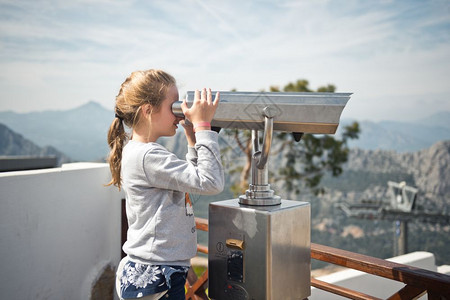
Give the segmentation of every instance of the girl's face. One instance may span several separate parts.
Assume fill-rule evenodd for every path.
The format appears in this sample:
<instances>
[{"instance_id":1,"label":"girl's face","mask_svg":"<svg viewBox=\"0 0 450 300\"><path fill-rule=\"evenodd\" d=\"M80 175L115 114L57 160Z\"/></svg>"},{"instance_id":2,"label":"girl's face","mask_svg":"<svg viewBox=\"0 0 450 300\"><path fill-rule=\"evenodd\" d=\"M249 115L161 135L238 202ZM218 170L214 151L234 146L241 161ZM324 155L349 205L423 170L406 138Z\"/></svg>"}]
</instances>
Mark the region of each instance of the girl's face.
<instances>
[{"instance_id":1,"label":"girl's face","mask_svg":"<svg viewBox=\"0 0 450 300\"><path fill-rule=\"evenodd\" d=\"M156 136L158 138L162 136L172 136L176 134L177 125L182 118L179 118L174 115L172 111L172 104L179 100L178 90L175 85L171 85L167 90L165 99L162 102L159 111L151 113L151 127L153 132Z\"/></svg>"}]
</instances>

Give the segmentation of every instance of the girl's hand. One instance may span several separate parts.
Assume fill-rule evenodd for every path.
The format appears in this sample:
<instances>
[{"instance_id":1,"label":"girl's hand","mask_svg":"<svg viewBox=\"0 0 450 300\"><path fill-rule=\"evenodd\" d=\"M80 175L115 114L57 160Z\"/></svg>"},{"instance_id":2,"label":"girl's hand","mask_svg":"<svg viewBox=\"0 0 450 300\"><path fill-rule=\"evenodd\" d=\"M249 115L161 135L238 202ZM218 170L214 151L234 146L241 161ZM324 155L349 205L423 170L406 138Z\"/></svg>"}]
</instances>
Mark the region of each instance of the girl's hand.
<instances>
[{"instance_id":1,"label":"girl's hand","mask_svg":"<svg viewBox=\"0 0 450 300\"><path fill-rule=\"evenodd\" d=\"M183 112L185 116L192 124L205 123L210 123L212 120L220 100L220 95L218 91L213 103L212 98L211 89L206 90L206 88L204 88L201 93L197 90L195 91L195 95L193 104L191 108L187 108L187 104L185 99L181 106ZM196 131L201 130L209 130L211 126L199 126L201 127L196 127Z\"/></svg>"},{"instance_id":2,"label":"girl's hand","mask_svg":"<svg viewBox=\"0 0 450 300\"><path fill-rule=\"evenodd\" d=\"M186 123L185 120L181 120L179 124L180 124L183 126L188 144L190 147L194 147L196 142L195 134L193 129L193 125L190 123Z\"/></svg>"}]
</instances>

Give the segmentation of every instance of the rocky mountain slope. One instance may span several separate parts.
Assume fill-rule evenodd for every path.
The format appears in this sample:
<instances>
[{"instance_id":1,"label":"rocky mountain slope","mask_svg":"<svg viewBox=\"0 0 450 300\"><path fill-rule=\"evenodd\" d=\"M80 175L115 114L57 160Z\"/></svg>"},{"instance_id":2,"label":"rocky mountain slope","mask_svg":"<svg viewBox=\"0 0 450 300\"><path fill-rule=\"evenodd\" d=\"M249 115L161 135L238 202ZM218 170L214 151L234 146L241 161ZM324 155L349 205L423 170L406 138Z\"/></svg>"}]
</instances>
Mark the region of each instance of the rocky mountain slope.
<instances>
[{"instance_id":1,"label":"rocky mountain slope","mask_svg":"<svg viewBox=\"0 0 450 300\"><path fill-rule=\"evenodd\" d=\"M392 257L395 235L395 222L376 217L369 219L357 219L346 216L335 204L342 202L356 204L364 202L389 202L391 197L388 192L388 181L400 182L404 181L410 186L418 188L416 203L416 208L422 211L450 215L450 141L440 141L428 148L420 151L409 153L401 153L393 151L352 149L342 175L336 178L325 175L322 185L326 188L326 193L317 197L306 193L299 200L310 201L312 209L312 240L318 243L383 258ZM434 253L438 264L450 264L450 254L447 249L450 244L450 224L424 222L411 218L408 224L408 251L428 251Z\"/></svg>"},{"instance_id":2,"label":"rocky mountain slope","mask_svg":"<svg viewBox=\"0 0 450 300\"><path fill-rule=\"evenodd\" d=\"M106 140L107 131L114 117L114 113L95 102L91 101L79 107L73 109L62 111L48 111L24 113L17 113L9 111L4 112L0 112L0 123L4 124L14 131L41 147L52 146L67 154L72 160L79 161L96 161L103 160L106 156L108 152L108 146Z\"/></svg>"},{"instance_id":3,"label":"rocky mountain slope","mask_svg":"<svg viewBox=\"0 0 450 300\"><path fill-rule=\"evenodd\" d=\"M432 196L450 196L450 141L440 141L428 148L420 151L409 153L399 153L394 151L370 150L353 149L350 153L349 160L346 169L354 171L367 170L374 173L401 173L408 174L407 179L411 176L413 181L411 183L418 187L422 193Z\"/></svg>"},{"instance_id":4,"label":"rocky mountain slope","mask_svg":"<svg viewBox=\"0 0 450 300\"><path fill-rule=\"evenodd\" d=\"M55 148L50 146L44 147L40 147L18 134L13 131L6 126L0 123L0 156L37 156L35 157L53 156L57 157L57 161L59 165L66 162L69 162L70 160L67 156L62 153Z\"/></svg>"}]
</instances>

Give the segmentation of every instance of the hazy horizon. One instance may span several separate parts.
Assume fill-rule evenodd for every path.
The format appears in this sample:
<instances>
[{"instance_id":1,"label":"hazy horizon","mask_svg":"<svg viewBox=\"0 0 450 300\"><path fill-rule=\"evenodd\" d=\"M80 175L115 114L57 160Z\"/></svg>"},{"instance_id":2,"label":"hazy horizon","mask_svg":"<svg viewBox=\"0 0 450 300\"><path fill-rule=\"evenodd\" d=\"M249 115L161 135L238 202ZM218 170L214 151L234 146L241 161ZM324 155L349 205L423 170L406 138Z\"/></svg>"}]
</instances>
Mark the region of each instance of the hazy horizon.
<instances>
[{"instance_id":1,"label":"hazy horizon","mask_svg":"<svg viewBox=\"0 0 450 300\"><path fill-rule=\"evenodd\" d=\"M4 113L11 112L17 114L28 114L48 112L64 112L77 109L91 104L92 103L98 105L104 109L111 111L111 120L114 117L112 108L107 107L101 103L97 101L93 100L89 100L73 107L65 109L52 109L38 110L23 112L12 110L0 110L0 113ZM349 117L341 117L341 121L346 120L353 120L365 122L365 121L372 122L376 123L386 121L395 121L408 123L418 121L442 114L450 114L450 110L446 110L444 111L440 111L434 112L428 115L424 115L415 119L408 120L388 119L373 120L357 118ZM450 124L450 118L449 120L449 126ZM347 108L344 108L344 112L345 110ZM1 119L0 122L1 124Z\"/></svg>"}]
</instances>

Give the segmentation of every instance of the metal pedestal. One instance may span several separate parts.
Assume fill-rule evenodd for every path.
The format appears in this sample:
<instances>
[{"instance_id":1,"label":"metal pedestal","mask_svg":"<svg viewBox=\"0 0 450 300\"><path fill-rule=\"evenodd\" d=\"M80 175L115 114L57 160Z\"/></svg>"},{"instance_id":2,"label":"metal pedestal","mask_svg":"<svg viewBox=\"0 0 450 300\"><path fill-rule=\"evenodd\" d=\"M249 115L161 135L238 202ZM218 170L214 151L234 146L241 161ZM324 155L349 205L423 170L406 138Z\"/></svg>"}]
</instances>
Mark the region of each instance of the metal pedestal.
<instances>
[{"instance_id":1,"label":"metal pedestal","mask_svg":"<svg viewBox=\"0 0 450 300\"><path fill-rule=\"evenodd\" d=\"M260 300L265 299L304 299L310 295L310 204L305 202L281 200L281 204L270 206L251 206L239 204L239 199L234 199L211 203L209 207L209 253L208 257L209 271L209 297L213 299L250 299Z\"/></svg>"},{"instance_id":2,"label":"metal pedestal","mask_svg":"<svg viewBox=\"0 0 450 300\"><path fill-rule=\"evenodd\" d=\"M335 133L341 113L351 94L313 93L231 93L223 92L221 96L221 103L212 122L214 126L225 128L251 129L253 150L251 164L251 182L247 191L237 199L211 203L209 207L209 295L211 299L255 300L274 299L272 300L303 299L310 296L310 203L283 200L271 190L268 178L268 160L271 147L273 130L293 132L295 141L299 141L303 133ZM174 104L172 109L178 116L183 117L181 104ZM264 130L263 142L261 148L258 133L260 129ZM194 92L191 92L189 98L193 98Z\"/></svg>"}]
</instances>

